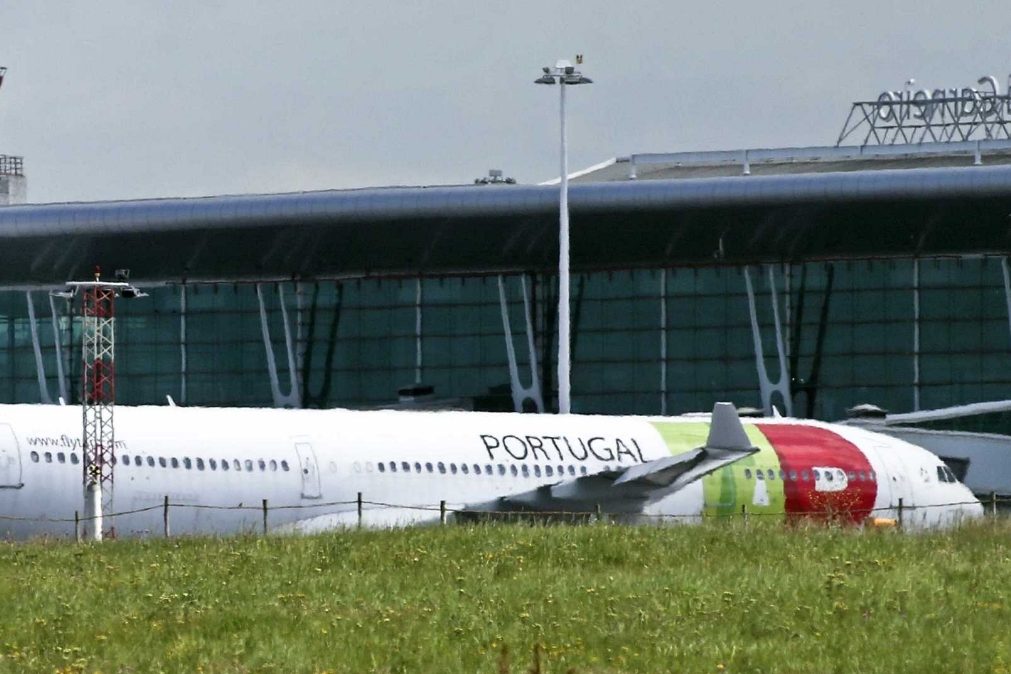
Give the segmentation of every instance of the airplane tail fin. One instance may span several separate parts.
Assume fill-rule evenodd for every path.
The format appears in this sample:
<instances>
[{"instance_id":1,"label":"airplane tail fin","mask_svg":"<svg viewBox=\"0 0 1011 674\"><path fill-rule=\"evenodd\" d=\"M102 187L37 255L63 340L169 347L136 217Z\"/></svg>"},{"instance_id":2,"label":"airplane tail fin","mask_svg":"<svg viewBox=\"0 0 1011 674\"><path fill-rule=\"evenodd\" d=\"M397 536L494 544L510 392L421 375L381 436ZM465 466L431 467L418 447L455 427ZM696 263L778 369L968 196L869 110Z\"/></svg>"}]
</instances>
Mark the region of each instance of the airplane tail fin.
<instances>
[{"instance_id":1,"label":"airplane tail fin","mask_svg":"<svg viewBox=\"0 0 1011 674\"><path fill-rule=\"evenodd\" d=\"M734 405L728 402L718 402L714 405L709 433L705 448L738 451L753 451L753 446L744 429L737 411Z\"/></svg>"}]
</instances>

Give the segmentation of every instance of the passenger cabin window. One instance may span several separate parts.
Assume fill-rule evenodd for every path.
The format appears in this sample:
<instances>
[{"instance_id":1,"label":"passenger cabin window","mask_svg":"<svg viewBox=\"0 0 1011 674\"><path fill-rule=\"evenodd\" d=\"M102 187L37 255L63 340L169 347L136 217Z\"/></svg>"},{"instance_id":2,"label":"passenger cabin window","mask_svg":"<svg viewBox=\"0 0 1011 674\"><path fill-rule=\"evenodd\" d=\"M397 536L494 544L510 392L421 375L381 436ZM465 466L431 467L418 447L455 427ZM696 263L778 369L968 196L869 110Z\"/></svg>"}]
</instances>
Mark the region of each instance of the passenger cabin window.
<instances>
[{"instance_id":1,"label":"passenger cabin window","mask_svg":"<svg viewBox=\"0 0 1011 674\"><path fill-rule=\"evenodd\" d=\"M147 464L150 468L155 466L155 461L154 457L150 456L149 455L146 459Z\"/></svg>"},{"instance_id":2,"label":"passenger cabin window","mask_svg":"<svg viewBox=\"0 0 1011 674\"><path fill-rule=\"evenodd\" d=\"M281 466L282 471L287 472L289 471L289 465L286 460L282 460L280 464Z\"/></svg>"},{"instance_id":3,"label":"passenger cabin window","mask_svg":"<svg viewBox=\"0 0 1011 674\"><path fill-rule=\"evenodd\" d=\"M749 469L745 469L744 472L744 478L750 480L752 477L752 471Z\"/></svg>"},{"instance_id":4,"label":"passenger cabin window","mask_svg":"<svg viewBox=\"0 0 1011 674\"><path fill-rule=\"evenodd\" d=\"M66 462L66 456L64 452L59 452L57 455L57 461L62 464Z\"/></svg>"},{"instance_id":5,"label":"passenger cabin window","mask_svg":"<svg viewBox=\"0 0 1011 674\"><path fill-rule=\"evenodd\" d=\"M202 471L205 470L205 464L203 459L201 458L197 458L196 461L196 465L197 469Z\"/></svg>"},{"instance_id":6,"label":"passenger cabin window","mask_svg":"<svg viewBox=\"0 0 1011 674\"><path fill-rule=\"evenodd\" d=\"M212 459L208 459L208 464L210 469L213 470L217 470L217 463L215 459L211 458Z\"/></svg>"},{"instance_id":7,"label":"passenger cabin window","mask_svg":"<svg viewBox=\"0 0 1011 674\"><path fill-rule=\"evenodd\" d=\"M425 465L426 470L429 474L433 472L433 465L431 462L427 462Z\"/></svg>"},{"instance_id":8,"label":"passenger cabin window","mask_svg":"<svg viewBox=\"0 0 1011 674\"><path fill-rule=\"evenodd\" d=\"M173 457L172 459L171 457L171 467L175 469L179 467L179 461L177 458Z\"/></svg>"},{"instance_id":9,"label":"passenger cabin window","mask_svg":"<svg viewBox=\"0 0 1011 674\"><path fill-rule=\"evenodd\" d=\"M227 460L221 460L221 469L224 471L228 471L230 467L229 461Z\"/></svg>"},{"instance_id":10,"label":"passenger cabin window","mask_svg":"<svg viewBox=\"0 0 1011 674\"><path fill-rule=\"evenodd\" d=\"M40 456L38 452L33 450L34 451L31 451L30 455L32 462L38 463L40 458Z\"/></svg>"},{"instance_id":11,"label":"passenger cabin window","mask_svg":"<svg viewBox=\"0 0 1011 674\"><path fill-rule=\"evenodd\" d=\"M183 460L183 465L185 469L190 470L192 469L192 460L188 457L184 457Z\"/></svg>"},{"instance_id":12,"label":"passenger cabin window","mask_svg":"<svg viewBox=\"0 0 1011 674\"><path fill-rule=\"evenodd\" d=\"M446 472L446 467L444 463L445 462L438 462L437 466L440 474L445 474Z\"/></svg>"},{"instance_id":13,"label":"passenger cabin window","mask_svg":"<svg viewBox=\"0 0 1011 674\"><path fill-rule=\"evenodd\" d=\"M246 459L244 462L244 466L245 470L250 472L253 471L253 461L250 459Z\"/></svg>"},{"instance_id":14,"label":"passenger cabin window","mask_svg":"<svg viewBox=\"0 0 1011 674\"><path fill-rule=\"evenodd\" d=\"M379 472L385 472L386 468L385 464L383 462L379 462L378 464L378 468Z\"/></svg>"},{"instance_id":15,"label":"passenger cabin window","mask_svg":"<svg viewBox=\"0 0 1011 674\"><path fill-rule=\"evenodd\" d=\"M70 457L71 464L77 465L78 463L78 458L76 454L76 453L71 452Z\"/></svg>"}]
</instances>

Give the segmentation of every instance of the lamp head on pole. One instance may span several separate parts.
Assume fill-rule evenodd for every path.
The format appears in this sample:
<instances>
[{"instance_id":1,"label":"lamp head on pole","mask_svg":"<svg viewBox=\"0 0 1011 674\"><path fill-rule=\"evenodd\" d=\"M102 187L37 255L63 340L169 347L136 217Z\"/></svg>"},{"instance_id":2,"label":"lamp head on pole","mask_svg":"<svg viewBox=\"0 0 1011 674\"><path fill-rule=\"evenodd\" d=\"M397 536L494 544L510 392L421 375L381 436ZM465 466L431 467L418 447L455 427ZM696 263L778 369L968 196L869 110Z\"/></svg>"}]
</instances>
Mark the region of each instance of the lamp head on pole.
<instances>
[{"instance_id":1,"label":"lamp head on pole","mask_svg":"<svg viewBox=\"0 0 1011 674\"><path fill-rule=\"evenodd\" d=\"M538 84L562 84L567 85L590 84L594 81L582 75L571 62L565 59L559 59L553 67L546 66L542 68L543 75L534 81ZM583 62L583 54L576 54L576 64L580 66Z\"/></svg>"}]
</instances>

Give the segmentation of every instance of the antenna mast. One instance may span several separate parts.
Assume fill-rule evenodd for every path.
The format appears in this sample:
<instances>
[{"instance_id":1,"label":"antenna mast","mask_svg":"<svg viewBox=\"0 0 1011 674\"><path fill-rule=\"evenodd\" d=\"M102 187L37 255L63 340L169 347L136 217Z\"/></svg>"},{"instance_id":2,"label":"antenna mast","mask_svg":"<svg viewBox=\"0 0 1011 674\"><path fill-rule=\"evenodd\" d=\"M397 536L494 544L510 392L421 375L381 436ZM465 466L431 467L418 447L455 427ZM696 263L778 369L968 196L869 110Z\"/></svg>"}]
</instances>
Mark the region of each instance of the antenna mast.
<instances>
[{"instance_id":1,"label":"antenna mast","mask_svg":"<svg viewBox=\"0 0 1011 674\"><path fill-rule=\"evenodd\" d=\"M83 467L84 509L86 520L86 539L101 541L105 530L113 537L116 529L112 523L105 529L103 519L104 514L112 512L115 456L114 406L115 400L115 301L118 297L132 298L146 295L127 282L129 270L116 270L116 282L102 281L100 269L96 268L93 281L67 283L68 291L60 295L70 298L79 291L82 297L82 375Z\"/></svg>"}]
</instances>

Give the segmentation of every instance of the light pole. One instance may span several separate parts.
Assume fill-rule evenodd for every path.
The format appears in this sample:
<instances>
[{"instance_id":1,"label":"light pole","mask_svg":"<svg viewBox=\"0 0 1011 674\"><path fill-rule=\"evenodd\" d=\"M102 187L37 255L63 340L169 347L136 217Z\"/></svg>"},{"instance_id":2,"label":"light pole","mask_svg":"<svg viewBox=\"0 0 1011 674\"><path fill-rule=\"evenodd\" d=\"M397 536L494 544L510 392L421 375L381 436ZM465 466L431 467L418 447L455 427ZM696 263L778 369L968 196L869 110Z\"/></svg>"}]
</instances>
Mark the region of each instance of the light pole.
<instances>
[{"instance_id":1,"label":"light pole","mask_svg":"<svg viewBox=\"0 0 1011 674\"><path fill-rule=\"evenodd\" d=\"M565 106L567 85L591 84L593 80L584 76L567 60L558 60L553 68L546 66L542 69L544 74L534 82L538 84L560 85L560 150L561 158L559 211L559 267L558 364L558 413L567 415L570 411L570 320L569 259L568 168L567 161L566 111ZM576 55L576 65L582 65L582 55Z\"/></svg>"}]
</instances>

